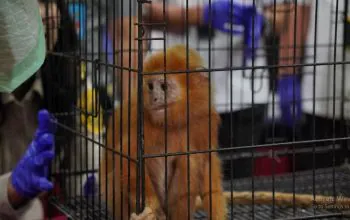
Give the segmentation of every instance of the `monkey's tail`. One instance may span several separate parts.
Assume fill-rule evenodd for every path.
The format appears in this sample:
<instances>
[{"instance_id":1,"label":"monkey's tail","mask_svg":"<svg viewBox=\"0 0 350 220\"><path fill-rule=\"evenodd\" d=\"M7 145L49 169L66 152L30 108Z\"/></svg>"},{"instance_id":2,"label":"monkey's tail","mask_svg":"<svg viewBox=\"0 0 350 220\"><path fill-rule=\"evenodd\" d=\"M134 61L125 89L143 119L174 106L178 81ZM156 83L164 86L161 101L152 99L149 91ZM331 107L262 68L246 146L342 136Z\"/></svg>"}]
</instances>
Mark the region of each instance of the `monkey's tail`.
<instances>
[{"instance_id":1,"label":"monkey's tail","mask_svg":"<svg viewBox=\"0 0 350 220\"><path fill-rule=\"evenodd\" d=\"M294 206L294 198L295 200L295 206L304 208L318 205L338 207L350 208L350 198L341 196L335 198L332 196L315 195L315 199L312 194L298 194L277 192L273 193L268 191L255 191L254 194L254 204L267 205L272 205L274 200L276 206ZM237 192L233 192L225 191L223 194L227 202L229 203L245 205L253 205L253 193L248 191ZM197 197L196 204L196 208L202 208L202 202L201 198Z\"/></svg>"}]
</instances>

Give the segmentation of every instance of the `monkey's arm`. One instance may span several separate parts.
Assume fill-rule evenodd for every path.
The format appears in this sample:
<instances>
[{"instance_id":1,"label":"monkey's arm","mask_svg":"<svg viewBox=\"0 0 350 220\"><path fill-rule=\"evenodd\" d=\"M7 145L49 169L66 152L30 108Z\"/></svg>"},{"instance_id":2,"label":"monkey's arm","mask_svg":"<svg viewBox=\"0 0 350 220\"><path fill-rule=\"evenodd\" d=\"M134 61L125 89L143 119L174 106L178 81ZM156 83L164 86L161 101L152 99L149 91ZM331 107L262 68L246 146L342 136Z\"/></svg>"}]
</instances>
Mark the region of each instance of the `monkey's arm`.
<instances>
[{"instance_id":1,"label":"monkey's arm","mask_svg":"<svg viewBox=\"0 0 350 220\"><path fill-rule=\"evenodd\" d=\"M147 171L146 174L149 178L145 179L149 181L155 195L151 196L153 201L146 201L146 206L142 213L138 215L136 213L132 213L131 220L156 220L165 219L164 209L165 193L166 192L165 187L165 162L164 158L150 158L145 161L145 167ZM170 177L169 182L171 182L172 171L168 168L168 177Z\"/></svg>"},{"instance_id":2,"label":"monkey's arm","mask_svg":"<svg viewBox=\"0 0 350 220\"><path fill-rule=\"evenodd\" d=\"M124 219L121 215L121 206L124 202L121 193L123 191L122 186L121 173L122 171L120 166L122 159L119 154L114 154L115 151L119 153L121 144L119 136L120 132L120 112L121 110L118 106L113 114L110 118L108 123L107 130L106 146L101 154L102 159L100 166L101 181L100 185L102 194L108 201L108 208L111 210L115 209L117 214L117 218ZM115 201L115 205L113 208L113 201ZM124 217L126 215L123 213Z\"/></svg>"},{"instance_id":3,"label":"monkey's arm","mask_svg":"<svg viewBox=\"0 0 350 220\"><path fill-rule=\"evenodd\" d=\"M106 148L102 154L102 161L100 169L101 174L105 176L109 174L113 171L113 164L111 163L113 159L113 151L117 150L119 153L120 145L120 122L120 115L121 110L119 106L117 108L109 119L107 127L107 131ZM102 183L106 181L106 178L102 178Z\"/></svg>"},{"instance_id":4,"label":"monkey's arm","mask_svg":"<svg viewBox=\"0 0 350 220\"><path fill-rule=\"evenodd\" d=\"M136 106L133 102L130 109L128 105L123 105L123 110L118 106L112 117L110 117L107 129L107 138L106 147L103 152L100 170L102 176L101 181L101 191L104 197L106 197L108 201L109 210L114 210L120 219L126 219L130 217L128 214L133 207L128 205L136 190L136 186L132 185L136 182L136 164L135 164L137 148L136 119L137 121L136 112ZM129 115L130 115L131 120L127 120Z\"/></svg>"},{"instance_id":5,"label":"monkey's arm","mask_svg":"<svg viewBox=\"0 0 350 220\"><path fill-rule=\"evenodd\" d=\"M158 198L160 207L164 210L166 209L165 205L166 197L166 189L169 189L173 180L174 175L173 164L175 162L173 158L168 158L167 162L167 166L165 164L165 159L163 158L150 158L152 159L148 159L146 165L147 173L152 184L152 186L157 197ZM165 181L167 177L167 186L165 186ZM165 167L167 167L167 172L165 172Z\"/></svg>"}]
</instances>

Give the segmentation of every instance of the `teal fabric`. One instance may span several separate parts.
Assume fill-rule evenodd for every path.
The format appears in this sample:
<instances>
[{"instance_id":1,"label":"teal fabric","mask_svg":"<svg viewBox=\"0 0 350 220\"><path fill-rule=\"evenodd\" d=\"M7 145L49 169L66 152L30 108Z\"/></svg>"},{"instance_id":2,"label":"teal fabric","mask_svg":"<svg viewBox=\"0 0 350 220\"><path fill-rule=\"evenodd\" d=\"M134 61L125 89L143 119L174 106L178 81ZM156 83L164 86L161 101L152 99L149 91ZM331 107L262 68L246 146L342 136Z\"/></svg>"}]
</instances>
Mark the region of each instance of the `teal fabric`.
<instances>
[{"instance_id":1,"label":"teal fabric","mask_svg":"<svg viewBox=\"0 0 350 220\"><path fill-rule=\"evenodd\" d=\"M41 16L40 15L38 0L0 0L0 92L11 92L19 86L30 77L38 71L45 59L46 52L45 35Z\"/></svg>"}]
</instances>

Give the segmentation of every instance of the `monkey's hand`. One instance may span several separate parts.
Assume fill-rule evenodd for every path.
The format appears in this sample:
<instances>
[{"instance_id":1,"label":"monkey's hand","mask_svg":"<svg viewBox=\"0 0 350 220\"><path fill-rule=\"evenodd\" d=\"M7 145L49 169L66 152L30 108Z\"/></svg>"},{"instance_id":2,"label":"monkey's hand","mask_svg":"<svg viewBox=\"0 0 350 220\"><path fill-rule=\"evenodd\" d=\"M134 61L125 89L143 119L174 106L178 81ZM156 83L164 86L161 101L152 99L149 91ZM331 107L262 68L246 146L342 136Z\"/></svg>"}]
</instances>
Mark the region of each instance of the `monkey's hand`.
<instances>
[{"instance_id":1,"label":"monkey's hand","mask_svg":"<svg viewBox=\"0 0 350 220\"><path fill-rule=\"evenodd\" d=\"M144 211L139 215L136 215L136 213L132 213L130 220L159 220L156 217L156 216L153 212L149 207L145 207Z\"/></svg>"},{"instance_id":2,"label":"monkey's hand","mask_svg":"<svg viewBox=\"0 0 350 220\"><path fill-rule=\"evenodd\" d=\"M293 75L281 76L278 83L278 92L280 100L281 118L282 122L288 126L293 127L294 122L296 123L300 121L302 116L301 95L301 89L300 80L297 75Z\"/></svg>"},{"instance_id":3,"label":"monkey's hand","mask_svg":"<svg viewBox=\"0 0 350 220\"><path fill-rule=\"evenodd\" d=\"M14 188L18 194L24 198L30 199L33 198L43 191L47 191L53 189L53 184L47 179L48 171L48 167L50 163L54 156L54 134L56 130L55 124L50 116L49 112L45 110L41 110L38 114L39 125L36 131L35 136L24 155L15 168L12 173L11 182Z\"/></svg>"},{"instance_id":4,"label":"monkey's hand","mask_svg":"<svg viewBox=\"0 0 350 220\"><path fill-rule=\"evenodd\" d=\"M259 42L263 33L263 28L265 19L261 12L260 14L256 7L252 5L245 5L233 3L232 1L226 0L222 0L220 1L215 1L210 4L205 5L203 13L203 23L206 25L211 24L213 28L218 29L218 30L236 35L244 35L244 42L247 49L245 51L245 58L251 58L256 48L260 47L259 46Z\"/></svg>"}]
</instances>

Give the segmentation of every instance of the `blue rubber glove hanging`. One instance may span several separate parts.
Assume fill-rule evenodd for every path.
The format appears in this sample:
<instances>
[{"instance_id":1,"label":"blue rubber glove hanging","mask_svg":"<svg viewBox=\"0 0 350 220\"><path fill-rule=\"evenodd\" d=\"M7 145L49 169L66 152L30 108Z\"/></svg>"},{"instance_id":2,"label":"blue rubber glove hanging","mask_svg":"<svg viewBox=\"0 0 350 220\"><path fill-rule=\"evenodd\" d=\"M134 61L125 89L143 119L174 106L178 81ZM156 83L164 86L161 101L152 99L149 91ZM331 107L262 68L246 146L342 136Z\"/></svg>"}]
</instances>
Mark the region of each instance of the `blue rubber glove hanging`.
<instances>
[{"instance_id":1,"label":"blue rubber glove hanging","mask_svg":"<svg viewBox=\"0 0 350 220\"><path fill-rule=\"evenodd\" d=\"M234 2L226 0L224 1L215 1L210 4L205 5L203 13L203 22L206 26L210 23L212 27L221 31L235 35L244 35L244 43L246 47L245 54L245 60L251 58L255 52L255 49L259 47L259 42L261 38L263 30L264 22L264 16L260 14L255 6L251 5L245 5L233 3ZM254 18L254 23L252 22Z\"/></svg>"},{"instance_id":2,"label":"blue rubber glove hanging","mask_svg":"<svg viewBox=\"0 0 350 220\"><path fill-rule=\"evenodd\" d=\"M279 79L278 86L278 92L280 100L281 117L282 123L283 123L290 127L293 127L294 123L298 123L301 119L302 115L301 96L301 89L300 80L296 74L292 75L283 76ZM293 111L293 105L294 107L294 114Z\"/></svg>"},{"instance_id":3,"label":"blue rubber glove hanging","mask_svg":"<svg viewBox=\"0 0 350 220\"><path fill-rule=\"evenodd\" d=\"M56 124L54 121L55 119L50 116L49 112L45 110L41 110L38 114L39 125L34 137L27 150L24 155L18 163L12 173L11 180L13 186L19 195L30 199L36 197L40 193L44 191L48 191L53 188L53 184L47 179L48 173L48 169L51 161L54 157L54 134L56 130Z\"/></svg>"}]
</instances>

